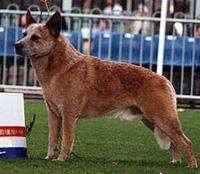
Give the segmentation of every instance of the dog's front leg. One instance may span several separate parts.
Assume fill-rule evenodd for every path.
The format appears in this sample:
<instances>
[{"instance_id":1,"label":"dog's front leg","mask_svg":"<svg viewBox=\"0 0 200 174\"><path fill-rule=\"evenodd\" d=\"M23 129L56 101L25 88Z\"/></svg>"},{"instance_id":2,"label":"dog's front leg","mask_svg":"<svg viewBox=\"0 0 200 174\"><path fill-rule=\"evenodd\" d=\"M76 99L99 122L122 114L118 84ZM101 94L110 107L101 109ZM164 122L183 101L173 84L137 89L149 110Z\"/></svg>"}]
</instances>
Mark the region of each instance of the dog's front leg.
<instances>
[{"instance_id":1,"label":"dog's front leg","mask_svg":"<svg viewBox=\"0 0 200 174\"><path fill-rule=\"evenodd\" d=\"M62 123L63 129L62 144L61 151L59 156L57 160L60 161L65 161L67 160L69 156L73 146L75 130L77 119L77 114L67 113L65 114L63 114Z\"/></svg>"},{"instance_id":2,"label":"dog's front leg","mask_svg":"<svg viewBox=\"0 0 200 174\"><path fill-rule=\"evenodd\" d=\"M61 122L62 120L60 116L52 110L52 109L49 104L47 104L48 112L48 123L49 129L48 146L48 150L47 155L45 159L49 159L53 158L57 149L59 136L61 126Z\"/></svg>"}]
</instances>

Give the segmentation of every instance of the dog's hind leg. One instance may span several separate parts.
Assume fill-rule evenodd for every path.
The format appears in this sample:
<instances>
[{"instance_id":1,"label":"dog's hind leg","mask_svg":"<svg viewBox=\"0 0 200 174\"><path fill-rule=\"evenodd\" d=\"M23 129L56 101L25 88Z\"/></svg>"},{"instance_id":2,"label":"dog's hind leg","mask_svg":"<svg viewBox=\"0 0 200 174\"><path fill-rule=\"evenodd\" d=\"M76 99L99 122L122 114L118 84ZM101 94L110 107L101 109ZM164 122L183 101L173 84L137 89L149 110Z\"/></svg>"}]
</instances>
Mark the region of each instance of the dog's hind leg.
<instances>
[{"instance_id":1,"label":"dog's hind leg","mask_svg":"<svg viewBox=\"0 0 200 174\"><path fill-rule=\"evenodd\" d=\"M160 129L156 126L155 125L154 133L158 142L158 143L162 149L168 149L170 148L172 152L172 159L173 157L172 163L181 163L181 155L179 151L178 145Z\"/></svg>"},{"instance_id":2,"label":"dog's hind leg","mask_svg":"<svg viewBox=\"0 0 200 174\"><path fill-rule=\"evenodd\" d=\"M179 133L178 131L177 134L179 134L179 139L177 139L177 142L180 147L183 151L186 156L187 156L188 162L188 166L193 168L197 168L198 166L197 167L197 162L193 154L192 144L190 140L185 136L183 132Z\"/></svg>"},{"instance_id":3,"label":"dog's hind leg","mask_svg":"<svg viewBox=\"0 0 200 174\"><path fill-rule=\"evenodd\" d=\"M171 143L169 144L171 144L170 148L172 152L172 159L173 157L172 163L181 163L181 157L178 147L175 143L171 141ZM141 120L144 124L145 125L152 131L155 133L155 127L157 131L156 131L157 133L160 132L159 134L164 134L161 136L166 138L164 138L166 141L165 142L167 141L167 136L168 135L166 135L153 124L155 123L153 123L149 120L145 118L141 119ZM157 138L158 143L162 141L161 138L157 137L156 140ZM168 141L167 144L169 143ZM165 143L161 143L164 144L165 144Z\"/></svg>"},{"instance_id":4,"label":"dog's hind leg","mask_svg":"<svg viewBox=\"0 0 200 174\"><path fill-rule=\"evenodd\" d=\"M197 163L195 158L193 154L192 146L191 142L182 132L180 123L178 119L177 113L174 111L169 110L163 106L161 111L157 110L159 109L157 107L155 112L152 113L156 114L155 113L157 114L153 116L151 115L152 111L152 108L150 113L146 112L146 116L147 114L153 121L156 126L167 135L174 144L175 145L177 144L183 151L186 156L188 161L188 165L193 168L197 168ZM177 151L177 146L173 146L172 151L173 149L174 156L178 157L173 160L175 161L179 160L179 155Z\"/></svg>"},{"instance_id":5,"label":"dog's hind leg","mask_svg":"<svg viewBox=\"0 0 200 174\"><path fill-rule=\"evenodd\" d=\"M172 141L177 145L173 146L174 154L174 158L173 162L179 162L180 157L178 156L181 154L177 153L178 149L177 144L180 148L181 148L186 156L188 161L188 165L193 168L197 168L197 163L195 158L193 154L192 144L191 142L184 134L181 130L182 129L178 129L176 130L172 130L167 132L167 133Z\"/></svg>"},{"instance_id":6,"label":"dog's hind leg","mask_svg":"<svg viewBox=\"0 0 200 174\"><path fill-rule=\"evenodd\" d=\"M181 155L177 144L173 142L171 142L171 146L170 149L172 150L172 154L173 158L172 163L181 163Z\"/></svg>"}]
</instances>

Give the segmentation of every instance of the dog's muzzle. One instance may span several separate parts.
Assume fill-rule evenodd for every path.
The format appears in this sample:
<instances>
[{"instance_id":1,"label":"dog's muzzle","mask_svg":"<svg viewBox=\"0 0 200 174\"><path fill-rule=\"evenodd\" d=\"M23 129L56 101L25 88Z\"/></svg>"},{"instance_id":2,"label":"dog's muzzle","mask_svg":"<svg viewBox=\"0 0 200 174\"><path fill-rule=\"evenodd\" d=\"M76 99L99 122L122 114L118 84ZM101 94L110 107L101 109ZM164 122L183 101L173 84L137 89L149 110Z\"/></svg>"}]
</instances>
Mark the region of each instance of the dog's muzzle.
<instances>
[{"instance_id":1,"label":"dog's muzzle","mask_svg":"<svg viewBox=\"0 0 200 174\"><path fill-rule=\"evenodd\" d=\"M17 54L21 55L22 54L22 50L24 46L23 45L22 43L18 42L13 46L15 46L15 50Z\"/></svg>"}]
</instances>

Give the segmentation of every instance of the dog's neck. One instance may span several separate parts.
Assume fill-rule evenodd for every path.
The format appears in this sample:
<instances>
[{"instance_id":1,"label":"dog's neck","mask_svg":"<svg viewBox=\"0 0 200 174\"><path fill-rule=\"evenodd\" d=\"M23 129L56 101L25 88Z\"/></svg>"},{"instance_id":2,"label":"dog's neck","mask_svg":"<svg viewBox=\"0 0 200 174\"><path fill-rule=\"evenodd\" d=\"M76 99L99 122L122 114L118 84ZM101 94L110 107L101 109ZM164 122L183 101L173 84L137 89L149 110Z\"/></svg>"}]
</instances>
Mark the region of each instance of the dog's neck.
<instances>
[{"instance_id":1,"label":"dog's neck","mask_svg":"<svg viewBox=\"0 0 200 174\"><path fill-rule=\"evenodd\" d=\"M58 39L55 43L55 45L50 54L47 55L43 57L37 58L31 58L31 63L36 73L38 80L42 86L48 85L50 82L53 76L54 76L59 73L66 72L78 62L83 60L84 59L84 55L78 52L71 44L61 33ZM47 80L48 78L48 82Z\"/></svg>"}]
</instances>

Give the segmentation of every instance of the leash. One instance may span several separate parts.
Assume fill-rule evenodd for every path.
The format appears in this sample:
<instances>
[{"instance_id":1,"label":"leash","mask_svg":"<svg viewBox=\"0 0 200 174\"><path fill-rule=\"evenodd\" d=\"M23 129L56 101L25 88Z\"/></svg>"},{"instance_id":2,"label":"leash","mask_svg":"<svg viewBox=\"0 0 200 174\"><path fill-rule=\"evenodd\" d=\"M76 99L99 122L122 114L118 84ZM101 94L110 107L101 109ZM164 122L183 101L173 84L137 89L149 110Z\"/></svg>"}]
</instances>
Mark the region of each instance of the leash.
<instances>
[{"instance_id":1,"label":"leash","mask_svg":"<svg viewBox=\"0 0 200 174\"><path fill-rule=\"evenodd\" d=\"M76 154L76 153L72 151L71 150L70 155L72 154L73 155L78 159L82 158ZM60 137L59 137L62 142L62 136L60 134Z\"/></svg>"},{"instance_id":2,"label":"leash","mask_svg":"<svg viewBox=\"0 0 200 174\"><path fill-rule=\"evenodd\" d=\"M40 0L41 5L41 9L40 14L39 23L41 23L42 15L42 13L45 7L46 7L48 13L48 17L50 17L50 13L48 3L51 1L49 0Z\"/></svg>"},{"instance_id":3,"label":"leash","mask_svg":"<svg viewBox=\"0 0 200 174\"><path fill-rule=\"evenodd\" d=\"M36 114L35 115L34 113L32 122L30 122L30 125L26 127L26 136L30 136L31 134L31 132L35 122Z\"/></svg>"},{"instance_id":4,"label":"leash","mask_svg":"<svg viewBox=\"0 0 200 174\"><path fill-rule=\"evenodd\" d=\"M76 153L72 151L70 154L72 154L78 159L82 158L80 157L76 154Z\"/></svg>"}]
</instances>

